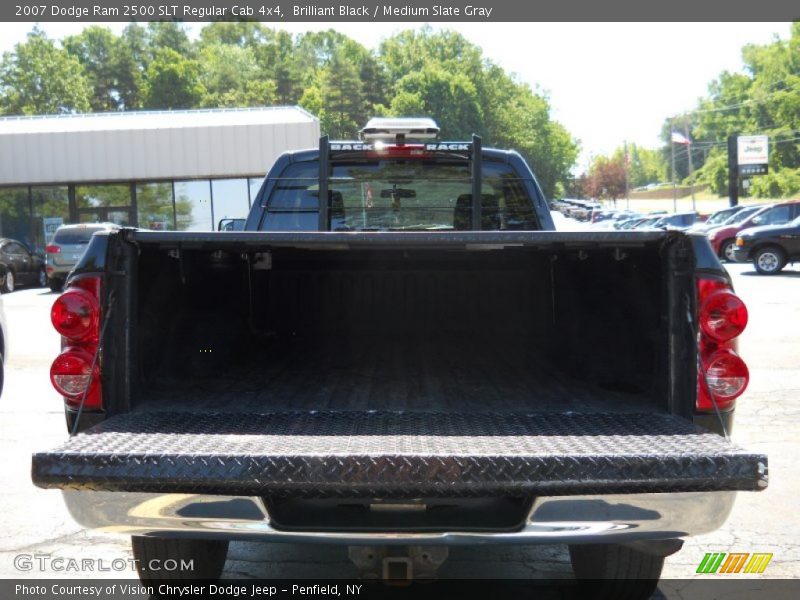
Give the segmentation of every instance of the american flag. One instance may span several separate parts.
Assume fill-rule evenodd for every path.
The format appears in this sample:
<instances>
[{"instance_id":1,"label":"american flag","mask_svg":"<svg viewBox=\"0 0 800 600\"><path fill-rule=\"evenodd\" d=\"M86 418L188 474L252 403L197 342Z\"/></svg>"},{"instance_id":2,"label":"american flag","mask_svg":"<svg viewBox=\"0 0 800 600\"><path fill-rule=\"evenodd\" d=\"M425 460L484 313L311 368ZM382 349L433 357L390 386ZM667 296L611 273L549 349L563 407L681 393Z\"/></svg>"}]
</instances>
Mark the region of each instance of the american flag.
<instances>
[{"instance_id":1,"label":"american flag","mask_svg":"<svg viewBox=\"0 0 800 600\"><path fill-rule=\"evenodd\" d=\"M688 145L692 143L691 140L686 137L678 132L673 131L671 134L671 141L674 143Z\"/></svg>"}]
</instances>

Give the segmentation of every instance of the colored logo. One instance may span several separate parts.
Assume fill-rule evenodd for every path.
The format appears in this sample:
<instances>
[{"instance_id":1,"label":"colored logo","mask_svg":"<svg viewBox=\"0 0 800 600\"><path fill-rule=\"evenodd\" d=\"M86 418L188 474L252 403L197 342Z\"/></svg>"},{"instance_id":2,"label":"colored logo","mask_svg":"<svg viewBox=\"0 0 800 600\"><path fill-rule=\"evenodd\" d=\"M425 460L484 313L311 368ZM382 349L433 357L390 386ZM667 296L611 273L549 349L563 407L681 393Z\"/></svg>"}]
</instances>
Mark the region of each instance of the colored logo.
<instances>
[{"instance_id":1,"label":"colored logo","mask_svg":"<svg viewBox=\"0 0 800 600\"><path fill-rule=\"evenodd\" d=\"M705 574L763 573L773 556L773 553L706 553L695 572Z\"/></svg>"}]
</instances>

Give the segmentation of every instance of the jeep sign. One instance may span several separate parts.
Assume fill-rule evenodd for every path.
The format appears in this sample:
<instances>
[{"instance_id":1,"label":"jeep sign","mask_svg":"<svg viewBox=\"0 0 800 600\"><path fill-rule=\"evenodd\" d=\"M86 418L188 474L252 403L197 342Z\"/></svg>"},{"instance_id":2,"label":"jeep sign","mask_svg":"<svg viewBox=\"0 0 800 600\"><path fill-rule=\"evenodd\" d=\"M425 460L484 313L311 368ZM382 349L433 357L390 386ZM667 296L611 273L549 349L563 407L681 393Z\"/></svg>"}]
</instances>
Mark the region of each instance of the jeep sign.
<instances>
[{"instance_id":1,"label":"jeep sign","mask_svg":"<svg viewBox=\"0 0 800 600\"><path fill-rule=\"evenodd\" d=\"M764 165L768 163L769 141L768 136L759 135L757 136L740 136L737 138L738 160L738 165Z\"/></svg>"}]
</instances>

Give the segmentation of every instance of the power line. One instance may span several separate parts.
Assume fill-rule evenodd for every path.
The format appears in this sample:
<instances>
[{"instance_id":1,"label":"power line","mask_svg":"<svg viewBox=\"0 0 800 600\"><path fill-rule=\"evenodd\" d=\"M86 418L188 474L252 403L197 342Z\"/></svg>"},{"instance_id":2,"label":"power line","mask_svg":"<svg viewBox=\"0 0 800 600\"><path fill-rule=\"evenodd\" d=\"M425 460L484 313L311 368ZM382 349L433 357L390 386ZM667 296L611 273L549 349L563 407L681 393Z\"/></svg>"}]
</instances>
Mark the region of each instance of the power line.
<instances>
[{"instance_id":1,"label":"power line","mask_svg":"<svg viewBox=\"0 0 800 600\"><path fill-rule=\"evenodd\" d=\"M772 83L766 88L767 94L759 98L753 98L737 103L725 106L705 109L698 109L674 115L669 119L671 120L679 117L696 114L719 112L743 107L753 103L760 103L764 102L771 97L783 92L792 91L785 89L771 91L771 88L787 83L790 79L786 78ZM753 91L748 88L747 92Z\"/></svg>"}]
</instances>

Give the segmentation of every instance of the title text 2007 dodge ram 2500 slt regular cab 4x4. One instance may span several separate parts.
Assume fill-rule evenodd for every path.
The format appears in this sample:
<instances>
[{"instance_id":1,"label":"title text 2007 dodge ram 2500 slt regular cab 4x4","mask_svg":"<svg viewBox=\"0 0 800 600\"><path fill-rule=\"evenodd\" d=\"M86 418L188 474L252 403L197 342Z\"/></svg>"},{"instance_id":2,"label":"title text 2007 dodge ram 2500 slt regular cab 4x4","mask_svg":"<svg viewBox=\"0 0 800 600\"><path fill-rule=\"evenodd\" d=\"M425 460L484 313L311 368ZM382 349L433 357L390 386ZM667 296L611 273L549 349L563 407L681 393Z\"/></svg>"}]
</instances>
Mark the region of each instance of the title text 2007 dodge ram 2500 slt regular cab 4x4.
<instances>
[{"instance_id":1,"label":"title text 2007 dodge ram 2500 slt regular cab 4x4","mask_svg":"<svg viewBox=\"0 0 800 600\"><path fill-rule=\"evenodd\" d=\"M630 597L646 595L658 578L666 555L680 548L681 538L714 530L725 521L738 490L762 490L767 484L767 459L729 441L735 399L744 391L750 375L736 352L736 338L746 326L747 312L704 237L672 232L555 232L545 200L529 167L518 153L481 148L480 137L461 144L429 139L432 128L397 133L392 122L364 130L363 142L320 142L319 149L283 154L269 171L242 232L159 232L128 229L96 234L51 313L64 347L52 366L51 380L65 398L68 427L76 434L57 449L33 455L33 481L42 488L61 488L72 516L84 526L130 533L137 559L194 558L194 577L219 577L230 539L346 544L362 574L431 575L452 544L567 543L577 577L630 579ZM139 570L145 581L165 575Z\"/></svg>"}]
</instances>

